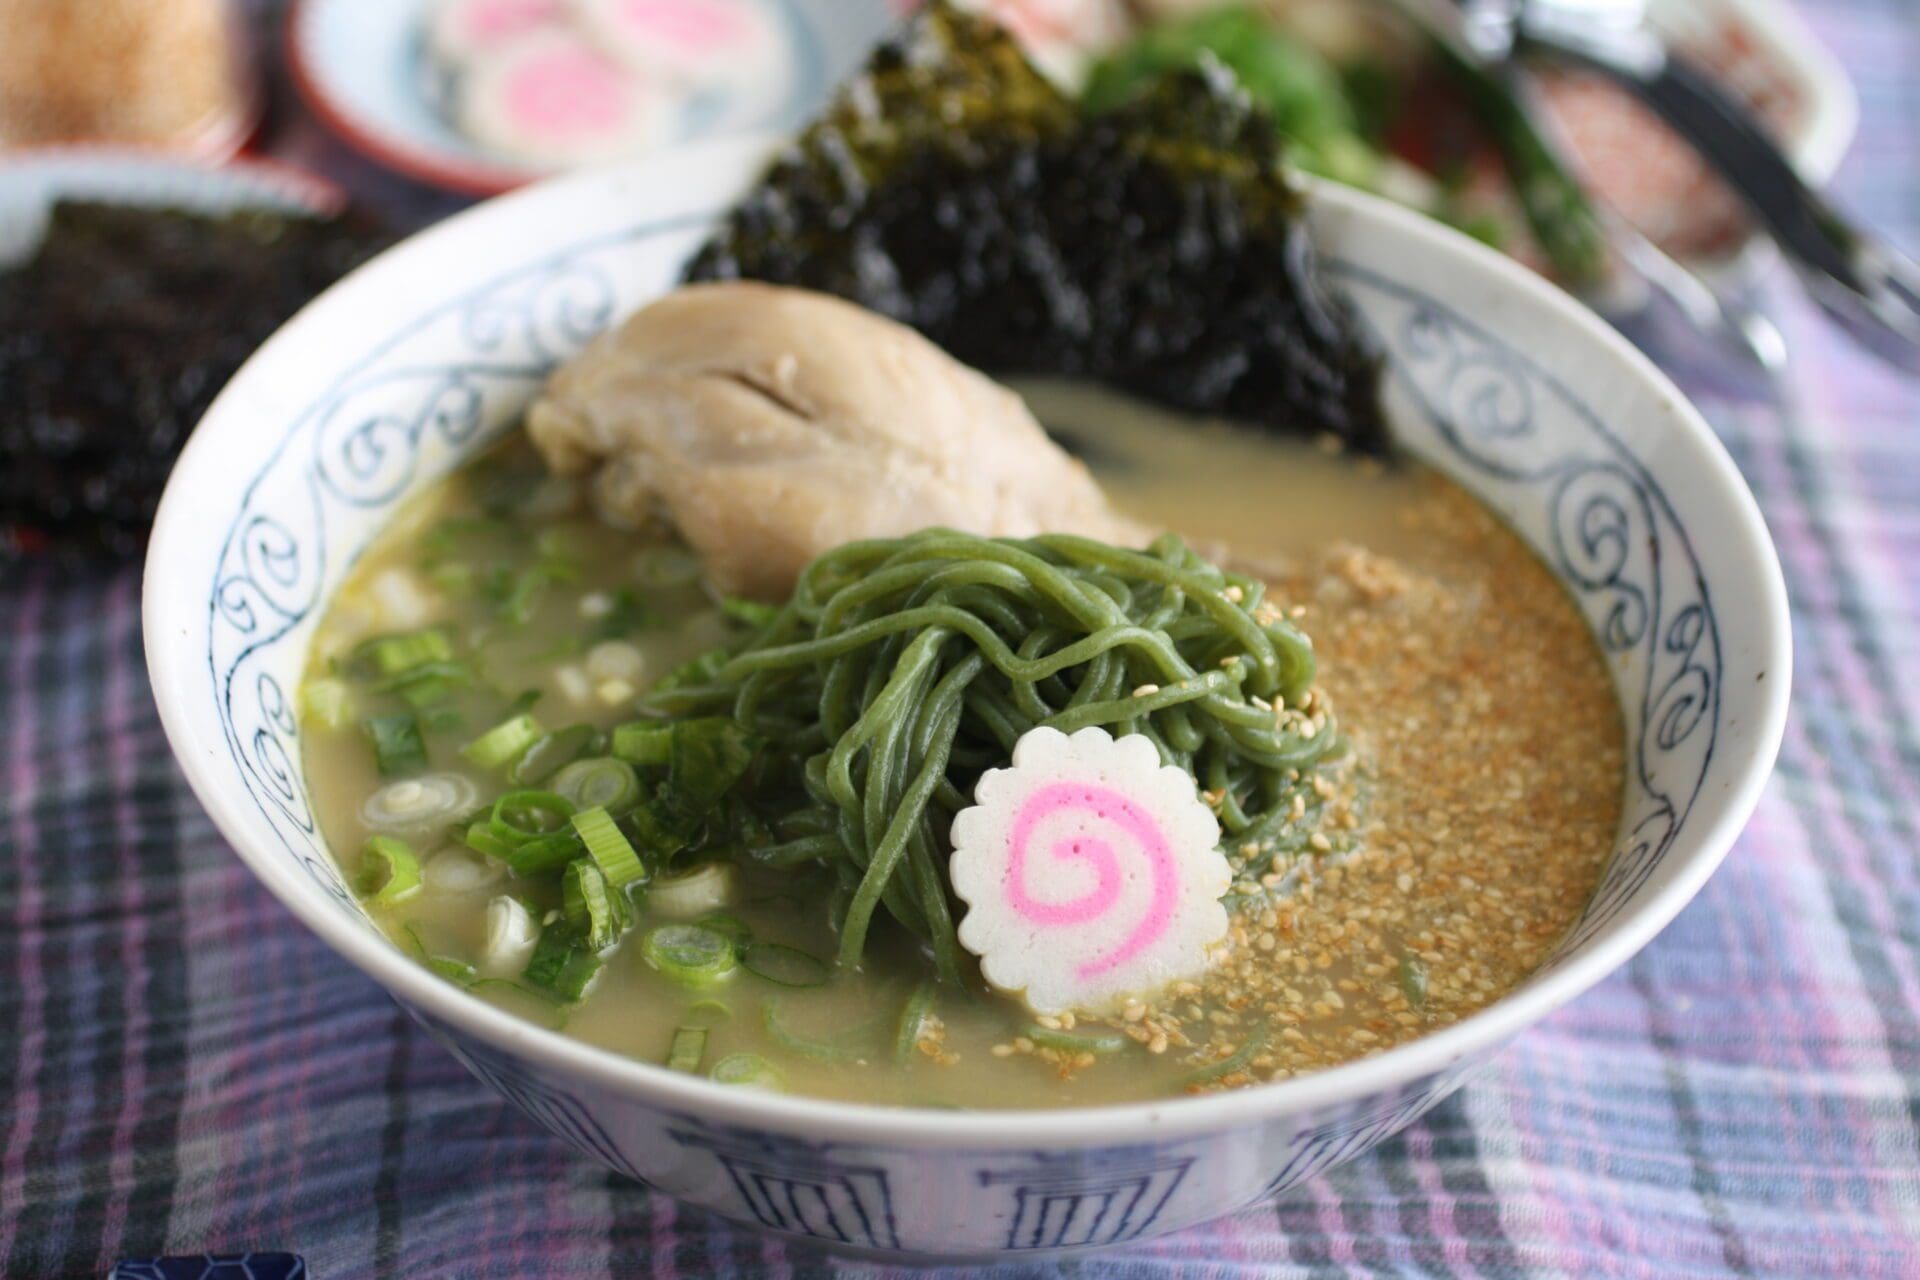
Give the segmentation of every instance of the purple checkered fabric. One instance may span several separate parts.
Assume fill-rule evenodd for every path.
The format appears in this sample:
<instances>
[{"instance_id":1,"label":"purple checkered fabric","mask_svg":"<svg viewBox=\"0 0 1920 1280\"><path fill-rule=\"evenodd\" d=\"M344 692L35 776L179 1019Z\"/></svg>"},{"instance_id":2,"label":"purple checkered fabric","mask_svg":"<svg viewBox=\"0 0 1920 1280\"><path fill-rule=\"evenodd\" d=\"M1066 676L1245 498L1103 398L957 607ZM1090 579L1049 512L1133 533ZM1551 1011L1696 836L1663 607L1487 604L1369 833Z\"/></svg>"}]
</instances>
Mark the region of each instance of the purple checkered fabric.
<instances>
[{"instance_id":1,"label":"purple checkered fabric","mask_svg":"<svg viewBox=\"0 0 1920 1280\"><path fill-rule=\"evenodd\" d=\"M1267 1207L1058 1269L1088 1276L1920 1276L1920 391L1851 351L1783 289L1778 300L1796 371L1777 409L1705 404L1759 497L1781 549L1794 605L1796 704L1777 774L1741 843L1697 901L1628 967L1512 1045L1489 1074L1371 1155ZM103 1276L117 1257L168 1252L298 1250L318 1277L829 1275L837 1264L657 1198L584 1162L489 1093L253 883L185 789L160 733L142 667L134 571L83 576L18 569L0 580L0 1275ZM1865 128L1839 184L1854 205L1913 245L1920 240L1920 10L1909 0L1832 0L1809 14L1861 86Z\"/></svg>"}]
</instances>

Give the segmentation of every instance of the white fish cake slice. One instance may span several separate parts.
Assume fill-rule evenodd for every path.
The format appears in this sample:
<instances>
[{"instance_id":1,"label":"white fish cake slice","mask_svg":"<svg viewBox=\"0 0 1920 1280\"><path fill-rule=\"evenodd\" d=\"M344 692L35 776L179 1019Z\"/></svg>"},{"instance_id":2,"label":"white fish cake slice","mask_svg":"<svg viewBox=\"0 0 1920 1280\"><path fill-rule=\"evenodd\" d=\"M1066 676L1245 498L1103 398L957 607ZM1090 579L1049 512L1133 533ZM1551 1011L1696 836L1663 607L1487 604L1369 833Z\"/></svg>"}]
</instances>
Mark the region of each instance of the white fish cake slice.
<instances>
[{"instance_id":1,"label":"white fish cake slice","mask_svg":"<svg viewBox=\"0 0 1920 1280\"><path fill-rule=\"evenodd\" d=\"M567 0L441 0L433 6L427 21L427 38L429 54L449 71L459 71L478 58L498 52L540 31L564 29L572 19Z\"/></svg>"},{"instance_id":2,"label":"white fish cake slice","mask_svg":"<svg viewBox=\"0 0 1920 1280\"><path fill-rule=\"evenodd\" d=\"M1011 768L988 771L975 787L975 805L955 815L950 880L969 909L958 927L960 942L981 959L982 973L995 989L1020 996L1034 1013L1101 1012L1206 971L1229 927L1222 899L1231 884L1231 869L1219 848L1220 826L1188 773L1162 764L1151 742L1137 735L1116 740L1103 729L1087 728L1068 736L1051 728L1035 728L1017 742Z\"/></svg>"},{"instance_id":3,"label":"white fish cake slice","mask_svg":"<svg viewBox=\"0 0 1920 1280\"><path fill-rule=\"evenodd\" d=\"M664 86L605 55L590 42L569 32L542 32L476 62L458 82L456 116L461 128L476 142L504 156L541 168L562 168L617 159L642 153L676 136L679 118L675 96Z\"/></svg>"},{"instance_id":4,"label":"white fish cake slice","mask_svg":"<svg viewBox=\"0 0 1920 1280\"><path fill-rule=\"evenodd\" d=\"M776 6L765 0L572 0L583 28L611 55L646 74L678 85L688 98L688 108L709 129L759 122L789 99L793 75L792 38Z\"/></svg>"}]
</instances>

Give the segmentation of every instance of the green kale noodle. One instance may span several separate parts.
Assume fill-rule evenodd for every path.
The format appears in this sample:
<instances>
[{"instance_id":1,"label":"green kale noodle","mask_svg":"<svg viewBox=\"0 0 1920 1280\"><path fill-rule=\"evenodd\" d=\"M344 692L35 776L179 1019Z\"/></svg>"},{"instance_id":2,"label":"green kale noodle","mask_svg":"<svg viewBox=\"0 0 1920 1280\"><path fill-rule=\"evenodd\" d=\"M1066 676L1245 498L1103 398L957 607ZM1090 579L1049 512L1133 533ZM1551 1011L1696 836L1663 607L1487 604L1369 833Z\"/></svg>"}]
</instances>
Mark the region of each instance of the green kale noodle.
<instances>
[{"instance_id":1,"label":"green kale noodle","mask_svg":"<svg viewBox=\"0 0 1920 1280\"><path fill-rule=\"evenodd\" d=\"M995 540L938 529L841 546L811 563L783 608L746 614L759 623L734 644L667 678L640 700L643 715L680 724L729 720L758 747L751 769L706 826L694 854L777 866L829 868L841 886L840 964L858 963L876 914L882 910L929 945L942 976L957 982L961 964L945 869L948 827L982 770L1006 765L1017 738L1036 725L1146 735L1166 762L1190 772L1209 793L1242 877L1284 868L1306 851L1310 826L1300 816L1319 810L1313 770L1341 750L1337 733L1300 711L1316 669L1309 638L1263 599L1261 582L1211 565L1170 534L1140 552L1070 535Z\"/></svg>"}]
</instances>

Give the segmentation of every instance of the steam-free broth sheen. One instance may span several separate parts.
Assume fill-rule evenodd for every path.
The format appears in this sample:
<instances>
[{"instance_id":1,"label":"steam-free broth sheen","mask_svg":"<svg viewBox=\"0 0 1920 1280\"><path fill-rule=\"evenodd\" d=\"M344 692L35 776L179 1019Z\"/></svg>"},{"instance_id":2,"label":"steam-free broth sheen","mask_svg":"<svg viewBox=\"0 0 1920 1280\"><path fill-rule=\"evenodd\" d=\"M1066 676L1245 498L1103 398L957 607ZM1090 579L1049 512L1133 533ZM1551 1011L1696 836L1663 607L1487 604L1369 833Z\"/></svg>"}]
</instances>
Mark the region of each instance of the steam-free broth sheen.
<instances>
[{"instance_id":1,"label":"steam-free broth sheen","mask_svg":"<svg viewBox=\"0 0 1920 1280\"><path fill-rule=\"evenodd\" d=\"M653 1063L668 1060L677 1028L706 1029L699 1070L740 1052L765 1058L785 1091L865 1102L948 1107L1051 1107L1147 1099L1291 1076L1378 1051L1475 1012L1525 980L1579 915L1607 858L1619 815L1623 732L1605 667L1573 604L1521 541L1456 486L1418 465L1381 466L1262 436L1181 420L1081 386L1024 386L1036 414L1085 455L1116 505L1264 576L1316 644L1322 690L1353 749L1332 783L1315 845L1329 854L1290 879L1237 885L1230 950L1208 976L1095 1020L1041 1019L985 989L924 991L932 969L902 934L877 928L861 967L816 986L787 987L741 968L709 987L689 987L646 964L636 940L661 915L647 893L636 895L638 923L578 1005L567 1009L524 993L503 971L473 990L583 1040ZM530 888L452 840L455 823L511 784L462 757L460 747L527 701L543 724L611 726L632 718L631 693L716 642L727 627L684 554L665 541L602 525L570 485L546 479L517 440L421 496L371 548L333 604L316 637L303 731L307 776L320 824L351 878L372 828L362 808L385 785L360 718L407 707L396 693L361 694L353 707L326 705L330 674L368 637L436 625L455 635L476 666L418 713L428 777L471 783L467 806L410 841L424 863L424 887L377 917L397 942L464 983L481 964L488 902ZM720 910L751 937L830 960L837 942L819 887L783 871L743 873ZM557 899L533 897L532 914L558 910ZM901 1037L906 1009L928 1015Z\"/></svg>"}]
</instances>

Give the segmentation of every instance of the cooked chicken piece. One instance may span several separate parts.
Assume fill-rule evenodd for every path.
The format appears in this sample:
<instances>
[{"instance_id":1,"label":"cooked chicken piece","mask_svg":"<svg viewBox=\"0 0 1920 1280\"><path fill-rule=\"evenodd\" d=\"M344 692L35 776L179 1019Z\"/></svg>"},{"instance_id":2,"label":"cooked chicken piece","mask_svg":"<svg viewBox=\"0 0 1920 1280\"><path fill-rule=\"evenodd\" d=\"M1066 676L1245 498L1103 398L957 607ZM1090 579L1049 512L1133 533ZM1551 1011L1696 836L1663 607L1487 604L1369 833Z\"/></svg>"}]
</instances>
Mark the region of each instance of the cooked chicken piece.
<instances>
[{"instance_id":1,"label":"cooked chicken piece","mask_svg":"<svg viewBox=\"0 0 1920 1280\"><path fill-rule=\"evenodd\" d=\"M785 598L806 562L840 543L943 526L995 537L1071 531L1139 545L1145 532L1112 512L1085 468L1054 445L1017 395L954 360L910 329L840 299L748 282L686 287L646 307L557 371L528 415L529 433L551 468L564 475L597 470L592 482L603 515L637 526L657 517L679 529L720 591L763 599Z\"/></svg>"}]
</instances>

